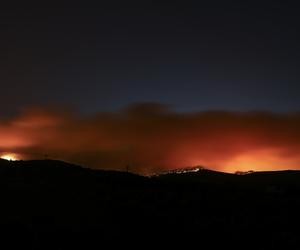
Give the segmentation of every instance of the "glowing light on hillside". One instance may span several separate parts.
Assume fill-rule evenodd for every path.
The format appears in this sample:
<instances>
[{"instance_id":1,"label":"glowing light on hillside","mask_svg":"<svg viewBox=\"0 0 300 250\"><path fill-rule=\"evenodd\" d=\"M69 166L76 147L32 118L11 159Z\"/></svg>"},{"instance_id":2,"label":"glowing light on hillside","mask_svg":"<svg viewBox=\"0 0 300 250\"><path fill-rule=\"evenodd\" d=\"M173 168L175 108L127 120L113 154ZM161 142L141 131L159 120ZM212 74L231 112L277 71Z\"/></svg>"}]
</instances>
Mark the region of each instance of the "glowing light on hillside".
<instances>
[{"instance_id":1,"label":"glowing light on hillside","mask_svg":"<svg viewBox=\"0 0 300 250\"><path fill-rule=\"evenodd\" d=\"M18 160L18 156L16 154L12 153L9 153L1 155L1 157L0 158L5 160L14 161Z\"/></svg>"},{"instance_id":2,"label":"glowing light on hillside","mask_svg":"<svg viewBox=\"0 0 300 250\"><path fill-rule=\"evenodd\" d=\"M231 160L224 164L224 171L233 173L237 171L252 171L250 170L257 171L271 171L275 169L277 170L290 169L298 169L300 163L298 159L294 157L291 157L287 160L286 157L282 157L276 150L261 150L254 152L250 152L246 154L239 155Z\"/></svg>"}]
</instances>

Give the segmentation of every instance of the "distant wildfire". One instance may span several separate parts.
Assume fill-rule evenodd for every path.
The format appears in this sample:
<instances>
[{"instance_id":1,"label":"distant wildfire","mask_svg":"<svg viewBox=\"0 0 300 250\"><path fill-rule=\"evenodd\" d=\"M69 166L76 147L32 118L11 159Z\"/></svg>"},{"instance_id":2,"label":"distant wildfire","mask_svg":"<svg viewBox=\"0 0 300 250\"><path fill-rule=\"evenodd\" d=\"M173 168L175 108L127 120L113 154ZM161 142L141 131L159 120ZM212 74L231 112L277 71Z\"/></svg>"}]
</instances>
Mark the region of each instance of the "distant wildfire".
<instances>
[{"instance_id":1,"label":"distant wildfire","mask_svg":"<svg viewBox=\"0 0 300 250\"><path fill-rule=\"evenodd\" d=\"M211 169L229 172L239 171L258 170L300 169L300 114L275 114L264 112L248 112L244 113L220 112L177 113L160 104L138 104L118 112L104 112L91 116L85 116L73 113L37 108L28 110L20 115L10 119L2 120L0 126L0 156L13 156L13 159L22 159L51 158L63 160L94 168L124 170L129 167L131 171L145 174L190 166L201 165Z\"/></svg>"}]
</instances>

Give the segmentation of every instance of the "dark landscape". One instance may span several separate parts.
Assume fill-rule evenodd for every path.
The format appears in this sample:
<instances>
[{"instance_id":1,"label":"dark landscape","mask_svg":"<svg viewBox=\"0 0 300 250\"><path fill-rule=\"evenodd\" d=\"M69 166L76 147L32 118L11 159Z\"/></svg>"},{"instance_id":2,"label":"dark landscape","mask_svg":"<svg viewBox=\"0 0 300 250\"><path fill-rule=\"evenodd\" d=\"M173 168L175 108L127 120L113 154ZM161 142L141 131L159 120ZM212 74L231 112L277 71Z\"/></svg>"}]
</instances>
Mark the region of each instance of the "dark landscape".
<instances>
[{"instance_id":1,"label":"dark landscape","mask_svg":"<svg viewBox=\"0 0 300 250\"><path fill-rule=\"evenodd\" d=\"M56 4L52 1L3 1L0 13L0 250L41 250L138 249L271 250L300 250L300 11L300 1L267 0L251 1L224 0L118 1L61 1Z\"/></svg>"},{"instance_id":2,"label":"dark landscape","mask_svg":"<svg viewBox=\"0 0 300 250\"><path fill-rule=\"evenodd\" d=\"M118 246L127 247L193 246L198 249L224 249L228 247L232 249L295 249L299 243L298 231L300 220L300 171L255 172L247 174L229 174L212 171L201 168L196 172L172 173L146 177L125 172L92 170L63 162L50 160L16 161L0 160L0 179L1 215L0 219L1 237L1 245L5 244L10 249L99 249Z\"/></svg>"}]
</instances>

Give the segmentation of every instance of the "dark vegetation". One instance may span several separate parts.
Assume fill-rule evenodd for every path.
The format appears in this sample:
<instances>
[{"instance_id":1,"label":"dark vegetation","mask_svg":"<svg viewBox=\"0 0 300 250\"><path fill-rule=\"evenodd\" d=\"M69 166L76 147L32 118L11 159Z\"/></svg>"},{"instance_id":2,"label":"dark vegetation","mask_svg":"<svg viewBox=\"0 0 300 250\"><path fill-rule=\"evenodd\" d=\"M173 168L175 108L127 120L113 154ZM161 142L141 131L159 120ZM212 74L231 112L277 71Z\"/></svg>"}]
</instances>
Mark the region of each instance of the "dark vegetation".
<instances>
[{"instance_id":1,"label":"dark vegetation","mask_svg":"<svg viewBox=\"0 0 300 250\"><path fill-rule=\"evenodd\" d=\"M300 171L267 172L260 172L243 175L228 174L206 170L193 173L179 174L166 174L150 178L122 172L92 170L58 161L22 161L12 162L0 160L0 228L2 249L109 249L119 245L123 248L138 246L139 248L156 247L179 247L203 249L298 249L300 241Z\"/></svg>"}]
</instances>

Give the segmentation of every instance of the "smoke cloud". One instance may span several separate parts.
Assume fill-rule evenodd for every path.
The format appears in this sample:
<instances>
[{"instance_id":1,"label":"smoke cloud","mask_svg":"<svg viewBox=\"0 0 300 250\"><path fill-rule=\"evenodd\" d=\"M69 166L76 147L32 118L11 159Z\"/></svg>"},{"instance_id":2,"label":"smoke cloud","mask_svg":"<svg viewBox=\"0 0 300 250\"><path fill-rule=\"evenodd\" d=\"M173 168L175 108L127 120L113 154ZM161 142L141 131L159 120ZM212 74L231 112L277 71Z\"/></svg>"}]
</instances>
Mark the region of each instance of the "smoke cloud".
<instances>
[{"instance_id":1,"label":"smoke cloud","mask_svg":"<svg viewBox=\"0 0 300 250\"><path fill-rule=\"evenodd\" d=\"M300 169L300 114L275 114L263 112L249 112L245 113L221 112L177 113L160 104L138 104L117 112L103 112L92 116L80 115L73 112L66 112L37 108L28 110L17 116L0 122L0 150L2 154L9 153L14 153L21 159L34 159L47 157L71 162L98 169L106 169L125 170L128 165L131 171L144 174L189 166L201 165L213 169L228 172L254 170Z\"/></svg>"}]
</instances>

